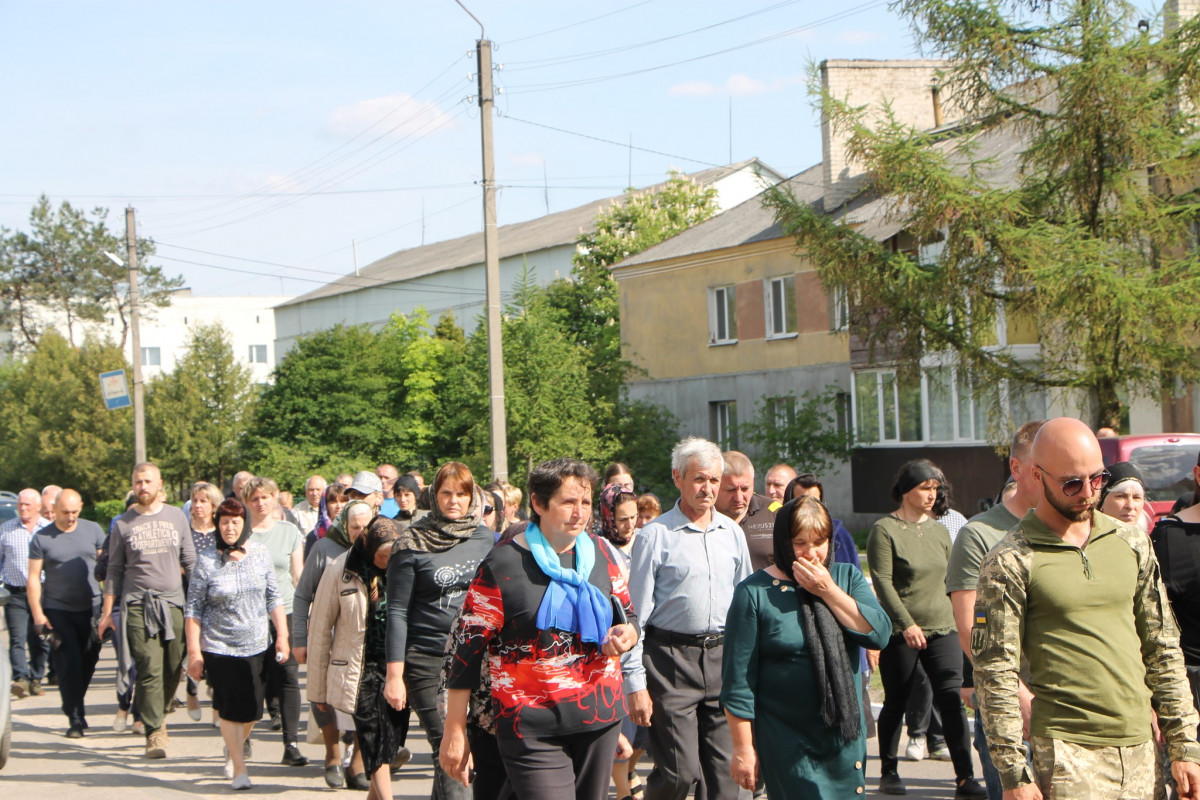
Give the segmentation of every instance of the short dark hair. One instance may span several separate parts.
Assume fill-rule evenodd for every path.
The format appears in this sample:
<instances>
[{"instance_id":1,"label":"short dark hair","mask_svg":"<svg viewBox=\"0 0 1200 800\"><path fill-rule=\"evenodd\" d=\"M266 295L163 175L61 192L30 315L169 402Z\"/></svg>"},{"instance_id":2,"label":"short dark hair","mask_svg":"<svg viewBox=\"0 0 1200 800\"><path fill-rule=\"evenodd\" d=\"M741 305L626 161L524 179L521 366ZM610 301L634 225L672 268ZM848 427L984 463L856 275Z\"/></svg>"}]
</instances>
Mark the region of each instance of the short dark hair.
<instances>
[{"instance_id":1,"label":"short dark hair","mask_svg":"<svg viewBox=\"0 0 1200 800\"><path fill-rule=\"evenodd\" d=\"M535 498L544 506L548 505L550 500L568 478L574 478L587 485L589 492L597 485L598 477L596 472L588 463L572 458L559 458L541 463L528 474L527 488L531 501ZM536 524L540 524L540 516L531 502L531 520Z\"/></svg>"},{"instance_id":2,"label":"short dark hair","mask_svg":"<svg viewBox=\"0 0 1200 800\"><path fill-rule=\"evenodd\" d=\"M824 492L822 483L815 473L807 472L796 476L785 488L783 498L785 502L789 500L793 499L793 492L796 487L806 489L817 488L819 492L819 498L823 503Z\"/></svg>"}]
</instances>

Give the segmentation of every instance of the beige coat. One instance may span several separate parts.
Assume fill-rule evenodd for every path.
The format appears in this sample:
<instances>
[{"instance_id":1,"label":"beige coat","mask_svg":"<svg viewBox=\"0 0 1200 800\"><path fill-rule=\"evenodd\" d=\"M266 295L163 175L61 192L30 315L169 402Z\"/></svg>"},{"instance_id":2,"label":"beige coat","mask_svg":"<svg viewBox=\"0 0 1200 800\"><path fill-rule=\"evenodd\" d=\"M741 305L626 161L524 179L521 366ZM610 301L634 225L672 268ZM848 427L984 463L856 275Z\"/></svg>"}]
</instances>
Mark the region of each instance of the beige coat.
<instances>
[{"instance_id":1,"label":"beige coat","mask_svg":"<svg viewBox=\"0 0 1200 800\"><path fill-rule=\"evenodd\" d=\"M358 575L345 570L349 550L328 564L322 575L310 611L307 660L307 694L309 702L327 704L348 714L354 713L363 666L368 600L367 587Z\"/></svg>"}]
</instances>

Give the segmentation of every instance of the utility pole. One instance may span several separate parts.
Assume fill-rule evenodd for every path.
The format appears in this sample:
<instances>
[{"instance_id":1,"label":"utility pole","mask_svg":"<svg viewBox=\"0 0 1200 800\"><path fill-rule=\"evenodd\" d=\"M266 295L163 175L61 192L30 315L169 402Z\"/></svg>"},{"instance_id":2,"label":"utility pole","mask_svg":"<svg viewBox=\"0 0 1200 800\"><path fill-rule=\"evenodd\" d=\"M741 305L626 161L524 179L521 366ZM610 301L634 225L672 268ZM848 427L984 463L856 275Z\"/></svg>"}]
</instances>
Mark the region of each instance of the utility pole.
<instances>
[{"instance_id":1,"label":"utility pole","mask_svg":"<svg viewBox=\"0 0 1200 800\"><path fill-rule=\"evenodd\" d=\"M138 276L137 269L136 234L135 211L133 207L126 207L126 232L127 262L129 277L130 332L132 355L135 463L146 462L144 391L142 372L142 356L140 344Z\"/></svg>"},{"instance_id":2,"label":"utility pole","mask_svg":"<svg viewBox=\"0 0 1200 800\"><path fill-rule=\"evenodd\" d=\"M501 324L499 258L493 153L492 120L494 109L494 93L492 75L492 43L487 39L483 24L463 4L461 0L455 0L480 26L481 36L477 43L477 65L481 131L484 217L484 236L489 389L490 393L490 428L492 479L498 481L507 481L508 474L505 397Z\"/></svg>"}]
</instances>

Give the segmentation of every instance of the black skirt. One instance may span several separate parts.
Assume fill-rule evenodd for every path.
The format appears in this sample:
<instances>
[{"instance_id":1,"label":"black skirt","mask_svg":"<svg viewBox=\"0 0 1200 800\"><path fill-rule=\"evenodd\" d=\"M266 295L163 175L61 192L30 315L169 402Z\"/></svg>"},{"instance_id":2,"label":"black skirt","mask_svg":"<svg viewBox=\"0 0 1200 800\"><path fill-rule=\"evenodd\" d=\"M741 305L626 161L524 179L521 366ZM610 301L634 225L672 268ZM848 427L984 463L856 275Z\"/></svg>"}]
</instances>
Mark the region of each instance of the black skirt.
<instances>
[{"instance_id":1,"label":"black skirt","mask_svg":"<svg viewBox=\"0 0 1200 800\"><path fill-rule=\"evenodd\" d=\"M256 722L262 718L264 707L264 689L261 678L264 652L248 657L232 656L202 652L208 684L213 688L212 706L222 720L244 723Z\"/></svg>"},{"instance_id":2,"label":"black skirt","mask_svg":"<svg viewBox=\"0 0 1200 800\"><path fill-rule=\"evenodd\" d=\"M390 765L403 742L404 714L392 708L385 699L383 692L386 680L386 664L377 662L367 662L363 666L353 718L366 774L370 776L382 766Z\"/></svg>"}]
</instances>

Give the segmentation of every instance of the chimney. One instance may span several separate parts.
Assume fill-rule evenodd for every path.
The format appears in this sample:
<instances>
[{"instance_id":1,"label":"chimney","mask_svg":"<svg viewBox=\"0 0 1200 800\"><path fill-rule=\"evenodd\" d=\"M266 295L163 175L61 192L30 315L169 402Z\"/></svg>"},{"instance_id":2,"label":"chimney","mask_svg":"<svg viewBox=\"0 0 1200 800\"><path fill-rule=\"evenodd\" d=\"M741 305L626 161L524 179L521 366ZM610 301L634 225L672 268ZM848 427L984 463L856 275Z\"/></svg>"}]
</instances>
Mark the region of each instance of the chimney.
<instances>
[{"instance_id":1,"label":"chimney","mask_svg":"<svg viewBox=\"0 0 1200 800\"><path fill-rule=\"evenodd\" d=\"M867 106L865 121L869 126L884 121L884 105L889 102L898 122L923 130L941 127L944 113L950 121L956 119L957 111L939 91L938 72L949 64L945 60L921 59L915 60L828 60L820 64L822 89L834 99L847 101L851 106ZM846 153L846 132L833 132L828 119L822 117L823 170L825 189L825 209L833 209L853 196L863 185L865 174L861 165L851 161ZM1199 4L1200 0L1175 0Z\"/></svg>"}]
</instances>

